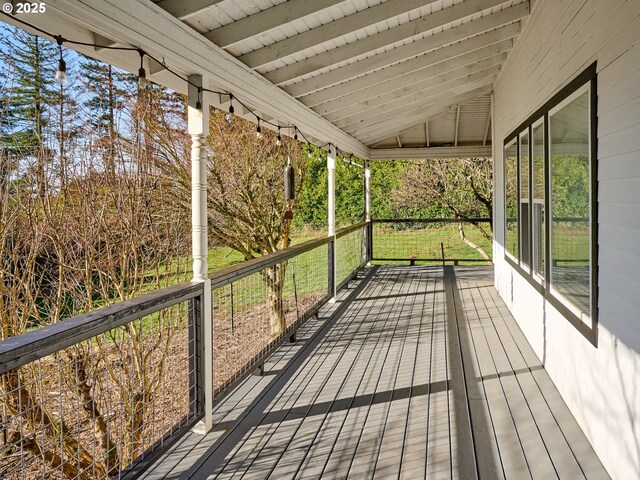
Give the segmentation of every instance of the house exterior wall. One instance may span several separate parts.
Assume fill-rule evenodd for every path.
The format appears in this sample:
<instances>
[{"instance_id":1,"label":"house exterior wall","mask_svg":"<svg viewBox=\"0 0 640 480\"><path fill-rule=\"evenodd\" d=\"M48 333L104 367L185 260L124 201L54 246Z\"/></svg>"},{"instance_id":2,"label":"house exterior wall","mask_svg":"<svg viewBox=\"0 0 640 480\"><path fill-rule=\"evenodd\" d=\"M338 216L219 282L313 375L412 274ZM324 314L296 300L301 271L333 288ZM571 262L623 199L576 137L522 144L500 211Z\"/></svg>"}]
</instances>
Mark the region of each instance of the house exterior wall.
<instances>
[{"instance_id":1,"label":"house exterior wall","mask_svg":"<svg viewBox=\"0 0 640 480\"><path fill-rule=\"evenodd\" d=\"M495 237L494 246L495 284L611 476L616 479L640 478L640 74L640 0L534 0L532 4L531 14L512 53L509 57L494 89ZM598 166L599 321L596 347L535 290L532 285L504 260L504 226L503 139L593 62L597 62Z\"/></svg>"}]
</instances>

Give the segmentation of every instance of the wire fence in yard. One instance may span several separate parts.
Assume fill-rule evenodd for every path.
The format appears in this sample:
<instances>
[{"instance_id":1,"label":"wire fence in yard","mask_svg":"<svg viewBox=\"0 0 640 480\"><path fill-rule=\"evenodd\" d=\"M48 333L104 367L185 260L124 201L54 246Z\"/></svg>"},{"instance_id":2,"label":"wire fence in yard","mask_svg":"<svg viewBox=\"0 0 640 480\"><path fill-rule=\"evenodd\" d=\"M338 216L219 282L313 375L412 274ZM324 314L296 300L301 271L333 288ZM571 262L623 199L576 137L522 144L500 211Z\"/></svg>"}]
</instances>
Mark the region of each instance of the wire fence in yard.
<instances>
[{"instance_id":1,"label":"wire fence in yard","mask_svg":"<svg viewBox=\"0 0 640 480\"><path fill-rule=\"evenodd\" d=\"M486 263L492 263L492 239L491 220L483 218L477 219L444 219L377 219L373 221L373 231L372 260L378 263L439 264L452 264L456 265Z\"/></svg>"}]
</instances>

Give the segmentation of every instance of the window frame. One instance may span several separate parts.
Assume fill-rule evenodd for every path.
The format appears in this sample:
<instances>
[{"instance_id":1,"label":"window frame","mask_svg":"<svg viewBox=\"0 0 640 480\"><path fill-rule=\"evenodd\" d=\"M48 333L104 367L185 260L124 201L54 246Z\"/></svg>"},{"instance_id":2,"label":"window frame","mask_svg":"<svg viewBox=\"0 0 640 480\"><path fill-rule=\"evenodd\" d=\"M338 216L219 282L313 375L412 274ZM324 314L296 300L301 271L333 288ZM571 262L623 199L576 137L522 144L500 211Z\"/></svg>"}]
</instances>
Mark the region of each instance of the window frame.
<instances>
[{"instance_id":1,"label":"window frame","mask_svg":"<svg viewBox=\"0 0 640 480\"><path fill-rule=\"evenodd\" d=\"M532 192L531 181L532 175L531 152L531 130L530 126L520 132L517 137L518 150L518 183L519 187L518 194L518 211L519 215L518 222L519 260L520 266L527 271L531 271L532 249ZM523 139L526 135L527 140L526 153L528 165L526 174L527 182L527 194L525 199L522 194L522 185L523 173L522 169L523 149ZM526 204L527 216L527 225L524 225L522 211L523 213L523 204ZM527 231L525 232L523 226L526 226Z\"/></svg>"},{"instance_id":2,"label":"window frame","mask_svg":"<svg viewBox=\"0 0 640 480\"><path fill-rule=\"evenodd\" d=\"M587 83L577 89L558 104L548 111L549 128L551 129L551 117L566 107L581 96L587 93L589 98L591 94L591 83ZM551 266L548 279L549 288L553 295L564 300L568 300L560 291L555 288L555 283L553 277L553 236L551 232L553 224L552 220L549 225L550 262ZM589 212L590 231L589 240L589 251L593 252L593 228L592 224L594 211L592 199L592 188L590 185ZM551 143L549 140L548 145L549 167L546 171L545 180L549 185L549 191L552 187L551 150ZM582 311L570 301L565 301L566 306L572 311L575 316L580 318L584 323L585 319ZM593 154L591 142L589 142L589 182L592 186L593 168ZM589 265L589 289L592 296L593 293L593 268L592 253L591 252ZM594 307L591 300L586 325L591 318ZM550 207L549 216L553 221L553 206L550 201ZM590 118L592 114L591 107L589 103L588 112ZM591 130L590 137L594 134Z\"/></svg>"},{"instance_id":3,"label":"window frame","mask_svg":"<svg viewBox=\"0 0 640 480\"><path fill-rule=\"evenodd\" d=\"M503 150L503 172L504 198L505 213L504 218L505 222L504 229L504 247L505 257L509 258L514 262L519 263L519 259L521 254L520 249L520 215L519 211L520 185L520 181L519 142L516 136L509 141L504 143ZM516 150L515 158L516 158L516 196L517 207L516 209L517 217L515 222L516 226L517 245L518 249L516 256L507 250L507 239L507 215L506 211L507 203L507 199L506 178L507 174L506 155L506 150L514 146Z\"/></svg>"},{"instance_id":4,"label":"window frame","mask_svg":"<svg viewBox=\"0 0 640 480\"><path fill-rule=\"evenodd\" d=\"M503 153L514 140L517 146L518 197L518 244L522 246L520 223L520 139L523 132L528 130L529 168L529 206L532 211L533 197L533 128L543 122L544 128L543 150L544 154L544 208L545 212L544 233L545 254L544 259L544 278L537 274L533 266L533 213L529 214L529 266L523 265L521 260L522 252L515 258L506 251L506 158L503 157L504 176L503 174L505 238L504 260L523 277L591 343L597 347L598 303L598 180L597 137L598 133L597 112L597 66L594 62L566 85L508 135L503 140ZM588 318L579 314L579 309L552 287L551 270L552 259L551 246L551 173L550 156L551 142L549 137L550 116L586 92L589 91L589 159L590 191L589 208L590 228L589 232L590 266L590 314Z\"/></svg>"},{"instance_id":5,"label":"window frame","mask_svg":"<svg viewBox=\"0 0 640 480\"><path fill-rule=\"evenodd\" d=\"M547 141L547 120L546 116L542 116L530 125L531 175L531 192L532 212L531 243L531 272L535 280L544 285L547 281L548 277L546 269L547 259L549 252L549 245L547 233L547 227L549 211L547 189L548 181L546 175L550 169L547 163L548 158ZM535 186L536 179L535 172L534 149L534 130L539 127L542 127L543 143L542 141L543 161L543 169L542 173L544 198L541 202L535 198ZM537 232L536 225L541 232L541 241L539 242L544 248L544 255L542 261L542 275L537 271L536 266L538 260L536 256L536 246L538 242L533 241L537 238ZM542 204L543 209L544 227L536 224L535 204Z\"/></svg>"}]
</instances>

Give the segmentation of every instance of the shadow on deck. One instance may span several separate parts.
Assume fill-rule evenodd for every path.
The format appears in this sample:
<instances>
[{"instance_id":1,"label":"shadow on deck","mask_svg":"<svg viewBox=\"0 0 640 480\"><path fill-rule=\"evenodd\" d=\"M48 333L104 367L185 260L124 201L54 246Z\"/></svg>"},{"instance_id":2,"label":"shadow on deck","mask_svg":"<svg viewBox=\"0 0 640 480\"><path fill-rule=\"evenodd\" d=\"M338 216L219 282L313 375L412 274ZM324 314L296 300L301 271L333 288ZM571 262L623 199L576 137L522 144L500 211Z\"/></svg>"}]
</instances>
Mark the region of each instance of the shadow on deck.
<instances>
[{"instance_id":1,"label":"shadow on deck","mask_svg":"<svg viewBox=\"0 0 640 480\"><path fill-rule=\"evenodd\" d=\"M414 267L382 266L365 270L340 293L337 303L328 306L299 330L297 344L284 344L265 364L265 376L250 376L216 406L213 432L206 436L187 434L145 474L143 478L375 478L596 479L609 477L527 341L493 287L492 269L479 267Z\"/></svg>"}]
</instances>

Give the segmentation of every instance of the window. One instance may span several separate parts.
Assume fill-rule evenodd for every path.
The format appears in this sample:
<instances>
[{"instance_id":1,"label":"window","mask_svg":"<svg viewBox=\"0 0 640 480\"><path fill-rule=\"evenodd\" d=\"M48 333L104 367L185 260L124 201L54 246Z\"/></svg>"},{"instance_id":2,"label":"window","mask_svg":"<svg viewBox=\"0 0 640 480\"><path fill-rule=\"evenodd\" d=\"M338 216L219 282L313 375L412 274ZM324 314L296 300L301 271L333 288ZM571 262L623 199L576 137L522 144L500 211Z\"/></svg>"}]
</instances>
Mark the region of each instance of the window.
<instances>
[{"instance_id":1,"label":"window","mask_svg":"<svg viewBox=\"0 0 640 480\"><path fill-rule=\"evenodd\" d=\"M591 308L591 210L590 125L590 98L588 85L574 94L549 114L551 206L551 286L556 292L570 303L580 317L589 317Z\"/></svg>"},{"instance_id":2,"label":"window","mask_svg":"<svg viewBox=\"0 0 640 480\"><path fill-rule=\"evenodd\" d=\"M504 145L505 237L505 259L582 333L595 344L597 335L597 182L595 178L597 145L596 86L596 65L593 64L537 111L506 138Z\"/></svg>"},{"instance_id":3,"label":"window","mask_svg":"<svg viewBox=\"0 0 640 480\"><path fill-rule=\"evenodd\" d=\"M519 149L520 159L520 248L521 253L520 258L523 267L528 268L530 261L530 221L529 182L530 177L529 160L529 134L528 129L519 136L520 145Z\"/></svg>"},{"instance_id":4,"label":"window","mask_svg":"<svg viewBox=\"0 0 640 480\"><path fill-rule=\"evenodd\" d=\"M515 140L506 146L504 155L505 169L505 246L506 250L513 258L517 259L519 255L518 224L518 176L517 147Z\"/></svg>"},{"instance_id":5,"label":"window","mask_svg":"<svg viewBox=\"0 0 640 480\"><path fill-rule=\"evenodd\" d=\"M544 118L533 124L532 133L532 186L533 212L532 249L533 253L532 264L532 269L534 274L541 279L545 279L545 183L544 128Z\"/></svg>"}]
</instances>

